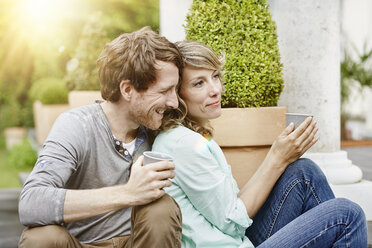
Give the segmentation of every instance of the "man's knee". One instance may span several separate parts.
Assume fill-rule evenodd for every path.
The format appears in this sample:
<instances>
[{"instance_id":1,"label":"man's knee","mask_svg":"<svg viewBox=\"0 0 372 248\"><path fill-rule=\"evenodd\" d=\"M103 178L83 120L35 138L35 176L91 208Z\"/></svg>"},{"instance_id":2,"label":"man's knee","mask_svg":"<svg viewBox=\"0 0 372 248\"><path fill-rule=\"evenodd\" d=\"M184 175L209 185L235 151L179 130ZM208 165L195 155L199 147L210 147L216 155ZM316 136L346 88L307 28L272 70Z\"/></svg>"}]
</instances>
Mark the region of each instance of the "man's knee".
<instances>
[{"instance_id":1,"label":"man's knee","mask_svg":"<svg viewBox=\"0 0 372 248\"><path fill-rule=\"evenodd\" d=\"M72 237L69 233L66 228L56 225L48 225L46 226L36 227L30 228L26 228L23 232L19 244L19 248L28 247L75 247L68 245L73 242Z\"/></svg>"},{"instance_id":2,"label":"man's knee","mask_svg":"<svg viewBox=\"0 0 372 248\"><path fill-rule=\"evenodd\" d=\"M181 247L182 217L180 209L178 205L173 198L166 194L158 200L146 205L134 207L132 213L132 232L131 236L132 242L132 247L156 247L169 248L167 247L176 248Z\"/></svg>"},{"instance_id":3,"label":"man's knee","mask_svg":"<svg viewBox=\"0 0 372 248\"><path fill-rule=\"evenodd\" d=\"M173 198L166 194L164 196L147 205L139 206L134 207L133 211L136 216L137 221L143 222L144 221L149 225L153 225L159 228L161 223L168 224L173 224L181 226L182 221L182 217L180 209L178 205Z\"/></svg>"}]
</instances>

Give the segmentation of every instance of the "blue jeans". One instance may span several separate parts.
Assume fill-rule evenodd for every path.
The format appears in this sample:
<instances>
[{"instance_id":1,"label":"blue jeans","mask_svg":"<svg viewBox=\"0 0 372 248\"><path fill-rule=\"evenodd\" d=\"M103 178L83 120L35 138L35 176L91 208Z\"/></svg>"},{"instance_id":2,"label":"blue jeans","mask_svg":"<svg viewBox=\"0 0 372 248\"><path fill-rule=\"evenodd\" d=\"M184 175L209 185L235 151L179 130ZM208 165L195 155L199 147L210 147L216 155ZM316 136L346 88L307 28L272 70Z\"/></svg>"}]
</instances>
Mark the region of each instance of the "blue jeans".
<instances>
[{"instance_id":1,"label":"blue jeans","mask_svg":"<svg viewBox=\"0 0 372 248\"><path fill-rule=\"evenodd\" d=\"M256 247L261 248L269 247L282 248L289 248L312 247L317 248L336 247L367 248L367 228L366 219L363 210L356 204L346 199L339 198L335 198L333 193L324 175L320 169L315 163L308 159L300 159L289 165L274 187L267 200L254 217L252 226L247 229L246 235Z\"/></svg>"}]
</instances>

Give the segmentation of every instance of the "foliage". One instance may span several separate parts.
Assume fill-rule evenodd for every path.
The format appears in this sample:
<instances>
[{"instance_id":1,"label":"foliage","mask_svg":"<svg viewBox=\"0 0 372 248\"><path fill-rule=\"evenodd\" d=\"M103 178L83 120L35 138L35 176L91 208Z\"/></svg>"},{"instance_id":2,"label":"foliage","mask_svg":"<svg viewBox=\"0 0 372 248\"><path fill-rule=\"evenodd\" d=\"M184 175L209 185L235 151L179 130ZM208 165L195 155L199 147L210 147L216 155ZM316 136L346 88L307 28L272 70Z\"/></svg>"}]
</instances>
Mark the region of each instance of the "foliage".
<instances>
[{"instance_id":1,"label":"foliage","mask_svg":"<svg viewBox=\"0 0 372 248\"><path fill-rule=\"evenodd\" d=\"M38 100L43 104L68 104L68 92L67 88L63 79L51 77L42 78L34 82L29 92L30 97L33 101Z\"/></svg>"},{"instance_id":2,"label":"foliage","mask_svg":"<svg viewBox=\"0 0 372 248\"><path fill-rule=\"evenodd\" d=\"M32 147L28 139L26 137L21 144L13 146L10 152L8 160L8 163L16 168L21 169L28 169L33 167L37 159L37 153Z\"/></svg>"},{"instance_id":3,"label":"foliage","mask_svg":"<svg viewBox=\"0 0 372 248\"><path fill-rule=\"evenodd\" d=\"M353 82L357 82L357 85L361 87L358 88L361 89L364 87L372 87L372 71L371 67L372 59L372 49L369 51L365 51L361 54L358 54L356 61L352 59L349 53L346 50L344 54L344 59L341 64L341 95L342 103L346 102L350 93L350 88Z\"/></svg>"},{"instance_id":4,"label":"foliage","mask_svg":"<svg viewBox=\"0 0 372 248\"><path fill-rule=\"evenodd\" d=\"M185 27L186 35L186 39L199 41L208 45L220 54L225 55L226 63L224 68L225 72L225 92L222 101L222 107L246 107L275 106L277 102L283 87L283 83L279 51L277 44L276 26L271 17L266 0L228 0L224 1L216 0L194 0L187 17L187 23Z\"/></svg>"},{"instance_id":5,"label":"foliage","mask_svg":"<svg viewBox=\"0 0 372 248\"><path fill-rule=\"evenodd\" d=\"M28 101L22 104L13 96L7 94L3 92L0 92L0 131L8 127L21 127L19 126L29 127L33 125L32 108L32 104Z\"/></svg>"},{"instance_id":6,"label":"foliage","mask_svg":"<svg viewBox=\"0 0 372 248\"><path fill-rule=\"evenodd\" d=\"M0 172L1 170L0 177L0 188L11 188L20 187L22 186L18 176L20 172L30 171L32 169L20 169L16 168L9 163L9 155L10 151L4 149L0 149Z\"/></svg>"},{"instance_id":7,"label":"foliage","mask_svg":"<svg viewBox=\"0 0 372 248\"><path fill-rule=\"evenodd\" d=\"M99 90L100 86L98 76L98 71L96 65L96 61L100 52L101 52L104 45L108 40L107 36L102 24L101 18L101 14L99 12L92 16L90 20L86 25L83 30L82 36L79 42L74 58L70 60L67 66L68 71L65 79L69 90Z\"/></svg>"},{"instance_id":8,"label":"foliage","mask_svg":"<svg viewBox=\"0 0 372 248\"><path fill-rule=\"evenodd\" d=\"M93 5L94 11L100 11L105 14L102 17L103 22L108 35L112 39L124 32L131 32L139 29L145 26L150 26L152 29L157 31L159 28L159 0L108 0L104 1L100 0L84 0Z\"/></svg>"},{"instance_id":9,"label":"foliage","mask_svg":"<svg viewBox=\"0 0 372 248\"><path fill-rule=\"evenodd\" d=\"M6 147L6 140L4 135L2 134L4 133L0 133L0 150L3 149L7 148Z\"/></svg>"}]
</instances>

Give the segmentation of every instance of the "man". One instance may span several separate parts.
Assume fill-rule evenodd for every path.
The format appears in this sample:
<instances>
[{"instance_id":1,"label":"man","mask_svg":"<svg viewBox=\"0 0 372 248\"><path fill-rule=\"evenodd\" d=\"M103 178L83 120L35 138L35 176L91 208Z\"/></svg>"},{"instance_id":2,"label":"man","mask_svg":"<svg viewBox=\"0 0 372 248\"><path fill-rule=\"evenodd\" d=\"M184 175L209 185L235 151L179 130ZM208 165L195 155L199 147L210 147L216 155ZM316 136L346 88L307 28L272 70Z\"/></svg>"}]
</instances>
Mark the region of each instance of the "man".
<instances>
[{"instance_id":1,"label":"man","mask_svg":"<svg viewBox=\"0 0 372 248\"><path fill-rule=\"evenodd\" d=\"M181 55L175 45L147 28L128 34L123 34L105 46L98 59L99 76L102 96L105 101L82 107L63 113L56 121L40 152L35 167L25 183L20 197L19 212L21 223L28 227L23 233L18 247L180 247L181 231L181 213L175 201L164 192L163 188L171 185L169 179L174 177L174 164L170 162L160 162L142 166L142 152L150 149L148 128L154 130L160 127L165 110L178 107L176 89L183 64Z\"/></svg>"}]
</instances>

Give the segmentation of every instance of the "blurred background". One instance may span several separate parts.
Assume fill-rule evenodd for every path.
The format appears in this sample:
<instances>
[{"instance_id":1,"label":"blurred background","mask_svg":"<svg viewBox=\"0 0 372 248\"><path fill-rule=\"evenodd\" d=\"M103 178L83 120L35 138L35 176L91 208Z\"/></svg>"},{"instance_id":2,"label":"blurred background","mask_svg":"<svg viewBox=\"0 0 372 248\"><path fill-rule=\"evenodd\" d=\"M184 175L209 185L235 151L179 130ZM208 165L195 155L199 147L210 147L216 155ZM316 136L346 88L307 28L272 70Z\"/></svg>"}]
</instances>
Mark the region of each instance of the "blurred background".
<instances>
[{"instance_id":1,"label":"blurred background","mask_svg":"<svg viewBox=\"0 0 372 248\"><path fill-rule=\"evenodd\" d=\"M130 32L149 25L154 30L159 32L159 0L0 0L0 172L0 187L19 187L18 172L31 170L36 158L36 148L41 145L53 121L60 112L67 109L69 92L78 90L98 91L99 87L96 66L96 60L104 44L124 32ZM342 57L340 62L341 78L341 138L344 144L348 141L363 141L368 143L372 138L372 58L372 15L372 0L340 0L340 17L341 43L334 46L340 46ZM54 105L52 120L45 120L35 114L36 110L46 105ZM11 127L23 128L18 135L23 141L6 142L5 136ZM35 127L46 132L40 137L36 137L36 144L27 138ZM49 123L47 127L39 127L39 123Z\"/></svg>"},{"instance_id":2,"label":"blurred background","mask_svg":"<svg viewBox=\"0 0 372 248\"><path fill-rule=\"evenodd\" d=\"M145 26L150 26L154 31L159 31L159 0L12 0L0 0L0 172L0 187L16 187L20 186L17 174L21 171L27 171L32 168L36 155L31 141L27 139L20 144L6 144L5 134L4 130L10 127L21 127L29 131L35 126L35 118L33 112L34 102L58 105L67 103L68 92L72 90L95 90L100 89L95 66L97 58L105 43L123 33L133 31ZM25 131L21 131L24 137Z\"/></svg>"}]
</instances>

